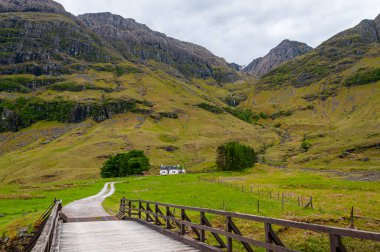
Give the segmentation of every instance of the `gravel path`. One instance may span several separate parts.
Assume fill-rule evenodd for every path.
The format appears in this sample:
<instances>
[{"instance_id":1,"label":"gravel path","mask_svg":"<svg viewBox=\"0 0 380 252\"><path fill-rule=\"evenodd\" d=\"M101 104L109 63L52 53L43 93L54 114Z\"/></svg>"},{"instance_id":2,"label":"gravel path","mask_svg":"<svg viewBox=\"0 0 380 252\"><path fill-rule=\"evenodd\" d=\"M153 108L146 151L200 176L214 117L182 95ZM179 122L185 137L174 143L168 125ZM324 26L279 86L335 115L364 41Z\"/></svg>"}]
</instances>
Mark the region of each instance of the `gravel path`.
<instances>
[{"instance_id":1,"label":"gravel path","mask_svg":"<svg viewBox=\"0 0 380 252\"><path fill-rule=\"evenodd\" d=\"M104 185L102 190L97 194L86 198L75 201L69 204L63 208L63 213L69 218L85 218L92 217L111 216L104 209L102 206L102 203L105 199L113 194L115 190L114 186L115 182L109 182Z\"/></svg>"}]
</instances>

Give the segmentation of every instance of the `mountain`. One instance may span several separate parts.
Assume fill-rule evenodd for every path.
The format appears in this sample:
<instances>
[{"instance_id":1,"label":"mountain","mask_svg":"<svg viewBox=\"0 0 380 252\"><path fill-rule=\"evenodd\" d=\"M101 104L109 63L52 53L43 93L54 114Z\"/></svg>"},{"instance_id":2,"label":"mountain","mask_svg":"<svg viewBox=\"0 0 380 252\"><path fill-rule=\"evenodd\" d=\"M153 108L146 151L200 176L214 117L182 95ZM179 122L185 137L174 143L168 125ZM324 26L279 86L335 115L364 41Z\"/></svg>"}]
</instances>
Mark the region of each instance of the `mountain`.
<instances>
[{"instance_id":1,"label":"mountain","mask_svg":"<svg viewBox=\"0 0 380 252\"><path fill-rule=\"evenodd\" d=\"M344 169L348 174L350 169L373 169L380 166L379 158L380 152L379 146L380 140L379 129L380 107L380 46L379 33L380 15L373 20L364 20L354 27L339 33L324 42L316 48L305 54L278 66L258 80L250 91L246 91L247 99L241 106L251 109L255 112L271 119L259 119L264 123L269 123L278 129L278 133L282 139L280 143L267 149L265 159L269 162L276 165L290 165L315 168L322 167L329 169ZM311 144L311 148L307 151L301 147L304 142Z\"/></svg>"},{"instance_id":2,"label":"mountain","mask_svg":"<svg viewBox=\"0 0 380 252\"><path fill-rule=\"evenodd\" d=\"M364 20L354 27L339 33L321 44L321 45L305 55L297 58L278 67L265 76L260 82L260 88L268 88L289 85L297 87L306 86L325 78L330 75L334 75L330 80L337 84L344 84L347 79L351 78L357 73L358 69L353 69L350 75L344 77L341 73L348 69L364 58L368 57L372 57L380 55L379 47L380 43L379 37L380 31L380 15L373 20ZM360 69L361 73L370 69Z\"/></svg>"},{"instance_id":3,"label":"mountain","mask_svg":"<svg viewBox=\"0 0 380 252\"><path fill-rule=\"evenodd\" d=\"M295 41L291 41L286 39L282 41L279 45L272 49L268 54L263 57L258 58L253 60L250 64L243 69L243 72L245 72L256 77L260 78L266 74L279 65L285 62L295 58L304 54L312 50L307 44Z\"/></svg>"},{"instance_id":4,"label":"mountain","mask_svg":"<svg viewBox=\"0 0 380 252\"><path fill-rule=\"evenodd\" d=\"M1 32L0 43L0 74L10 74L57 75L76 72L81 69L88 67L88 64L100 62L113 62L115 63L123 61L123 57L111 47L102 39L88 29L85 24L69 13L67 13L61 5L53 1L25 0L8 0L0 2L0 28Z\"/></svg>"},{"instance_id":5,"label":"mountain","mask_svg":"<svg viewBox=\"0 0 380 252\"><path fill-rule=\"evenodd\" d=\"M228 64L225 60L212 54L209 50L200 46L191 43L185 42L169 37L162 33L157 32L150 29L145 25L138 23L132 19L126 19L120 16L109 13L96 13L94 14L86 14L78 16L81 20L97 34L101 37L108 41L127 59L132 60L143 60L154 59L169 65L177 69L185 76L194 76L198 78L206 78L213 77L223 83L235 81L239 78L235 71Z\"/></svg>"},{"instance_id":6,"label":"mountain","mask_svg":"<svg viewBox=\"0 0 380 252\"><path fill-rule=\"evenodd\" d=\"M303 46L297 42L285 41L263 58L256 61L254 69L275 67L259 79L240 72L238 64L229 64L203 47L168 37L132 20L108 13L87 14L77 17L65 11L62 6L52 1L24 0L0 1L0 181L7 183L39 182L91 178L97 178L103 161L113 154L134 149L143 150L151 159L153 171L162 164L182 164L190 171L214 169L216 147L228 141L239 141L250 145L259 151L262 161L272 165L330 169L372 169L380 165L378 145L380 141L379 129L380 69L379 16L374 20L365 20L355 27L338 34L307 53L285 62L279 62L296 55Z\"/></svg>"},{"instance_id":7,"label":"mountain","mask_svg":"<svg viewBox=\"0 0 380 252\"><path fill-rule=\"evenodd\" d=\"M2 31L0 43L0 73L4 74L21 73L30 73L36 75L49 74L56 75L73 72L90 67L94 63L110 63L117 64L128 61L143 63L148 60L155 60L174 68L187 78L214 78L219 84L234 81L240 79L236 71L223 59L214 55L206 49L197 45L181 41L168 37L164 34L150 30L147 26L140 24L131 19L125 19L120 16L109 13L87 14L76 17L69 13L59 4L53 1L31 0L7 0L0 3L1 22L0 27Z\"/></svg>"}]
</instances>

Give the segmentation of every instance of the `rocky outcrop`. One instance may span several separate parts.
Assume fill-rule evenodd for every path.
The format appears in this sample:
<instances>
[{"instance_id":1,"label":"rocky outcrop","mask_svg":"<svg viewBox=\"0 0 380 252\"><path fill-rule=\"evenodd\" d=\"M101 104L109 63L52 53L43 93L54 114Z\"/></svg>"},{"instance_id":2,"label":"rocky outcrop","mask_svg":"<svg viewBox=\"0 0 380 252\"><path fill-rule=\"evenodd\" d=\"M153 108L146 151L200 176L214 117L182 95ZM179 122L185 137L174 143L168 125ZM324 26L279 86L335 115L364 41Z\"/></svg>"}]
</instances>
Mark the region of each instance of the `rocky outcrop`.
<instances>
[{"instance_id":1,"label":"rocky outcrop","mask_svg":"<svg viewBox=\"0 0 380 252\"><path fill-rule=\"evenodd\" d=\"M67 13L62 5L58 3L51 0L1 0L0 3L0 12L48 12L61 14L65 14Z\"/></svg>"},{"instance_id":2,"label":"rocky outcrop","mask_svg":"<svg viewBox=\"0 0 380 252\"><path fill-rule=\"evenodd\" d=\"M100 122L110 118L115 114L128 112L133 110L140 101L132 100L120 100L108 101L104 103L82 103L71 101L61 100L45 101L37 98L33 98L26 100L21 98L15 101L0 101L0 132L5 131L17 131L23 128L28 127L35 122L43 120L54 121L58 121L68 123L78 123L83 121L88 118L91 118L95 121Z\"/></svg>"},{"instance_id":3,"label":"rocky outcrop","mask_svg":"<svg viewBox=\"0 0 380 252\"><path fill-rule=\"evenodd\" d=\"M284 40L276 47L271 50L266 56L258 58L252 61L248 66L243 69L243 71L251 75L255 76L259 78L266 74L279 65L285 62L295 58L304 54L312 50L307 44L295 41Z\"/></svg>"},{"instance_id":4,"label":"rocky outcrop","mask_svg":"<svg viewBox=\"0 0 380 252\"><path fill-rule=\"evenodd\" d=\"M77 60L83 60L87 62L109 62L113 59L122 59L122 57L113 52L105 42L94 34L81 22L74 17L59 15L59 14L19 12L8 12L6 13L0 13L0 74L30 73L36 75L58 75L78 71L80 67Z\"/></svg>"},{"instance_id":5,"label":"rocky outcrop","mask_svg":"<svg viewBox=\"0 0 380 252\"><path fill-rule=\"evenodd\" d=\"M154 59L169 65L177 69L181 73L186 76L202 78L214 77L217 73L223 72L224 77L220 79L226 82L238 79L238 75L228 64L225 60L214 55L205 48L191 43L185 42L169 37L162 33L157 32L150 29L145 25L137 23L134 19L126 19L120 16L109 13L98 13L94 14L86 14L77 16L97 34L109 42L126 58L130 60L141 60Z\"/></svg>"}]
</instances>

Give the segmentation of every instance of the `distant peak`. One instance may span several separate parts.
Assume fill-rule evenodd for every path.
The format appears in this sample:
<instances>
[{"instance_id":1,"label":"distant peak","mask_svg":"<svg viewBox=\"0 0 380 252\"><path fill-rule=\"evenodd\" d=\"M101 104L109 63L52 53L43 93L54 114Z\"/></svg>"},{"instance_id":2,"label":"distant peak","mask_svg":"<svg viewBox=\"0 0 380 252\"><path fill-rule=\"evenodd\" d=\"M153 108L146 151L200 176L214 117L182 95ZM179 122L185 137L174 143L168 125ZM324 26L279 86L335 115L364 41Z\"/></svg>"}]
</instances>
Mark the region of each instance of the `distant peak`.
<instances>
[{"instance_id":1,"label":"distant peak","mask_svg":"<svg viewBox=\"0 0 380 252\"><path fill-rule=\"evenodd\" d=\"M266 74L279 65L285 62L302 55L312 50L313 48L304 43L296 41L292 41L288 39L285 39L278 45L275 48L271 49L269 53L265 56L261 58L258 58L252 61L247 67L242 70L248 73L259 78Z\"/></svg>"}]
</instances>

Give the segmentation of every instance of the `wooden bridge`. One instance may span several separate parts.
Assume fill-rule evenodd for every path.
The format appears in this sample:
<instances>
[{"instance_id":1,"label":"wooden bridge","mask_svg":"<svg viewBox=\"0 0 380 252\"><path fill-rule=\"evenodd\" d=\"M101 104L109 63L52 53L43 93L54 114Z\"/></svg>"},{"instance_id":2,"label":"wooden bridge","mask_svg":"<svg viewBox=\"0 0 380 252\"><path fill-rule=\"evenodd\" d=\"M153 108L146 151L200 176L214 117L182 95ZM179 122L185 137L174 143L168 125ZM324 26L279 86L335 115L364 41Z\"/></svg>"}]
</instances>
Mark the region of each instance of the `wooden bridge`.
<instances>
[{"instance_id":1,"label":"wooden bridge","mask_svg":"<svg viewBox=\"0 0 380 252\"><path fill-rule=\"evenodd\" d=\"M62 201L55 201L44 214L37 234L25 250L38 252L47 251L192 251L253 251L257 248L263 248L269 251L289 252L296 250L291 249L291 245L281 240L276 230L292 229L314 233L321 233L327 235L330 245L330 251L337 252L347 251L342 239L344 237L363 240L373 241L376 247L380 241L380 233L312 224L245 214L224 211L138 200L128 200L124 198L120 200L120 210L116 217L108 216L75 218L71 219L62 213ZM258 233L243 235L243 227L253 227L254 223L260 224L261 230L254 228Z\"/></svg>"}]
</instances>

